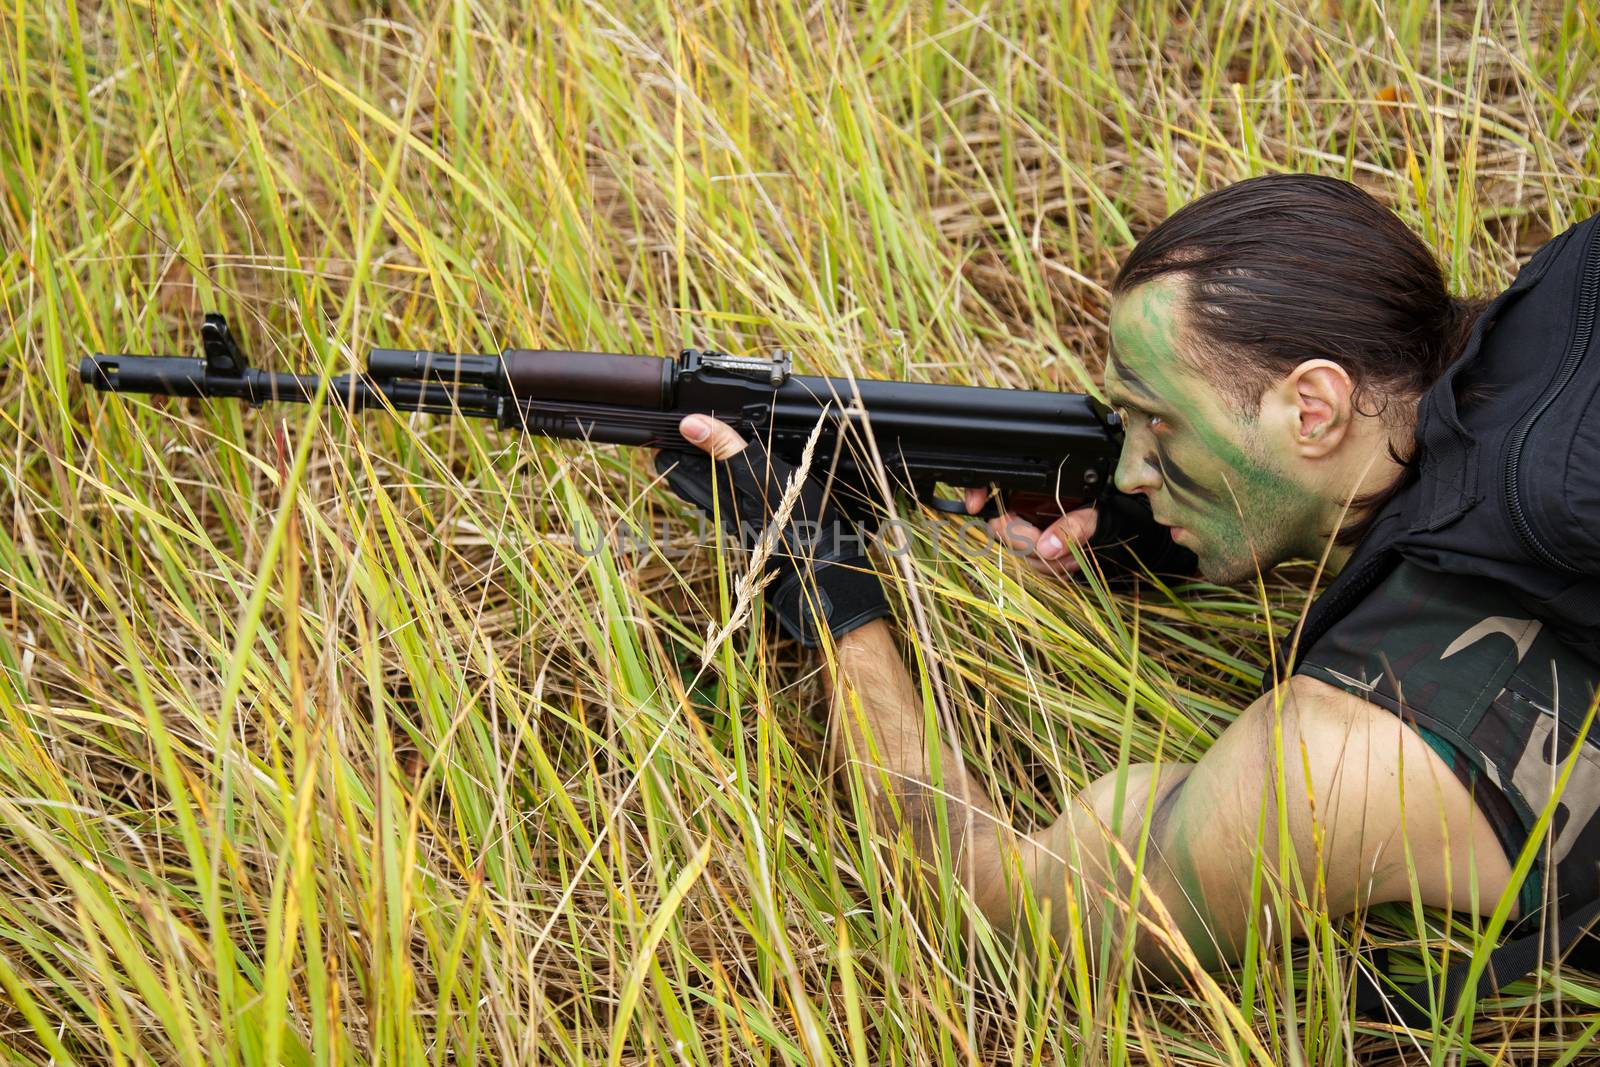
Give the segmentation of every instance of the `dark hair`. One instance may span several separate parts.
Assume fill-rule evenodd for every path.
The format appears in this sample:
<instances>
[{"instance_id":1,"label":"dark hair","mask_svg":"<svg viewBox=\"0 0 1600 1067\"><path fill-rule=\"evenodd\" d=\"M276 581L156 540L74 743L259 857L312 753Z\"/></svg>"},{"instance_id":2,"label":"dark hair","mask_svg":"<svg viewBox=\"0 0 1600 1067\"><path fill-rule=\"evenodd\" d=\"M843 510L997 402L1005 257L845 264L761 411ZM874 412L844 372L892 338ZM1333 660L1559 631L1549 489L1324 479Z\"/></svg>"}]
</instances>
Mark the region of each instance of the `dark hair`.
<instances>
[{"instance_id":1,"label":"dark hair","mask_svg":"<svg viewBox=\"0 0 1600 1067\"><path fill-rule=\"evenodd\" d=\"M1383 415L1389 402L1413 405L1462 350L1482 303L1452 298L1434 254L1394 213L1354 184L1329 177L1287 173L1254 178L1219 189L1188 204L1151 230L1124 261L1111 290L1115 296L1161 276L1176 275L1184 280L1184 316L1191 342L1186 355L1244 410L1254 410L1267 386L1309 358L1325 358L1341 364L1352 377L1358 411L1368 398L1378 398L1370 415ZM1355 502L1357 508L1375 512L1400 483ZM1364 528L1344 531L1339 539L1364 534Z\"/></svg>"}]
</instances>

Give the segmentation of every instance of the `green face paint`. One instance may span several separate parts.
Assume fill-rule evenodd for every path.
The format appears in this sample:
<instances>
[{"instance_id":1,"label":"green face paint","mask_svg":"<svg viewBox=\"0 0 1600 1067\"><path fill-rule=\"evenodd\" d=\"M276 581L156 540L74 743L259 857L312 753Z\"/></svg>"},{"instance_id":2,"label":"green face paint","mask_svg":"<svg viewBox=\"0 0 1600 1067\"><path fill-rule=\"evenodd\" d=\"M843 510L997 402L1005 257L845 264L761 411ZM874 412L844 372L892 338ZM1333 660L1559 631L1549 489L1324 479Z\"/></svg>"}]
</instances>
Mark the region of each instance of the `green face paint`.
<instances>
[{"instance_id":1,"label":"green face paint","mask_svg":"<svg viewBox=\"0 0 1600 1067\"><path fill-rule=\"evenodd\" d=\"M1316 492L1297 481L1263 445L1254 412L1241 412L1180 357L1176 342L1184 328L1180 282L1166 277L1137 287L1117 299L1111 316L1111 351L1105 374L1106 395L1125 417L1125 441L1114 481L1123 492L1148 492L1156 520L1176 528L1175 539L1197 553L1204 576L1223 585L1239 582L1294 556L1315 555L1322 547L1325 503Z\"/></svg>"}]
</instances>

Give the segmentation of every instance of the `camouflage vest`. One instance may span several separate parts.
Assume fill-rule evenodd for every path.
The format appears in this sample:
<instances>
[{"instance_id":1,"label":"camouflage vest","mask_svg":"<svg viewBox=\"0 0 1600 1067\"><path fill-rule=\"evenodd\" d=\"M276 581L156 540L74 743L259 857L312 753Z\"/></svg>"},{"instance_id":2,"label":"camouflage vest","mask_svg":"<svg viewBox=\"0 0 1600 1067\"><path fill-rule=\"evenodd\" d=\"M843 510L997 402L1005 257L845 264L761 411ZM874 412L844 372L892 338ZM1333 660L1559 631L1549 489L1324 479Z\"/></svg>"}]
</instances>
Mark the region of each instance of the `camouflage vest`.
<instances>
[{"instance_id":1,"label":"camouflage vest","mask_svg":"<svg viewBox=\"0 0 1600 1067\"><path fill-rule=\"evenodd\" d=\"M1600 685L1600 665L1560 638L1553 629L1521 608L1512 591L1486 579L1436 573L1402 559L1372 591L1320 636L1302 656L1298 671L1387 707L1418 727L1449 763L1464 758L1508 799L1524 827L1530 827L1551 799L1563 762L1577 749L1577 761L1552 817L1550 863L1561 875L1560 895L1569 899L1591 899L1600 889L1600 722L1581 732Z\"/></svg>"}]
</instances>

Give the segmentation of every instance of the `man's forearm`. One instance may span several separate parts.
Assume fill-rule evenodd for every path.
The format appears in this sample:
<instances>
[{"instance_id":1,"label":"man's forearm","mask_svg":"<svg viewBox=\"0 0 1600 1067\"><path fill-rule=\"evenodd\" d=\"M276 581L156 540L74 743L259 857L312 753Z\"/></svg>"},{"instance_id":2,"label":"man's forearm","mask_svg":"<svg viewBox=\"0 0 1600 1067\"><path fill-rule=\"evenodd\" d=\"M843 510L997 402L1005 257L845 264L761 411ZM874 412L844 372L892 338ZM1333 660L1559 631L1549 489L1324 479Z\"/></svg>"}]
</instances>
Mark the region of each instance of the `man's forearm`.
<instances>
[{"instance_id":1,"label":"man's forearm","mask_svg":"<svg viewBox=\"0 0 1600 1067\"><path fill-rule=\"evenodd\" d=\"M954 872L968 888L981 910L996 924L1009 924L1015 895L1008 887L1008 869L1014 869L1021 839L966 770L960 756L934 732L930 742L922 696L904 663L888 622L879 620L844 635L837 645L840 675L834 686L834 741L842 757L860 765L870 805L881 826L906 828L920 857L931 864L938 860L940 804L943 803Z\"/></svg>"},{"instance_id":2,"label":"man's forearm","mask_svg":"<svg viewBox=\"0 0 1600 1067\"><path fill-rule=\"evenodd\" d=\"M1042 901L1052 900L1057 937L1068 935L1066 897L1077 895L1079 919L1096 930L1111 897L1127 898L1129 875L1115 854L1119 846L1125 854L1137 853L1148 804L1159 811L1191 768L1187 765L1129 767L1124 776L1108 775L1076 794L1055 824L1034 837L1020 835L1002 815L947 743L929 744L923 699L886 622L878 621L845 635L838 645L841 684L835 684L835 744L860 765L869 802L881 826L908 830L919 856L930 864L938 862L940 803L949 833L953 873L963 881L981 911L1003 933L1016 929L1026 881ZM1148 939L1141 939L1141 957L1163 969L1170 969L1170 956ZM1182 919L1192 919L1187 906L1197 897L1186 887L1172 893ZM1159 845L1151 867L1160 870L1159 881L1169 881Z\"/></svg>"}]
</instances>

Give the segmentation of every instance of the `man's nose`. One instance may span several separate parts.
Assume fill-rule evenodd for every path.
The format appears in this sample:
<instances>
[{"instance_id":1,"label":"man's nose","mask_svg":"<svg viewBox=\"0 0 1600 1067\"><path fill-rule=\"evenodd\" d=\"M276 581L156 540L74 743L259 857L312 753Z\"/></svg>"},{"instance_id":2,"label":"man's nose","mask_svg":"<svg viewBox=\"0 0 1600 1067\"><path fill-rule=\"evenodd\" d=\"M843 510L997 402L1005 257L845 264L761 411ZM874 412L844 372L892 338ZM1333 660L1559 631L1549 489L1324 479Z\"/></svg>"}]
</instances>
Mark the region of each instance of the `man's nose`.
<instances>
[{"instance_id":1,"label":"man's nose","mask_svg":"<svg viewBox=\"0 0 1600 1067\"><path fill-rule=\"evenodd\" d=\"M1132 448L1125 445L1120 456L1113 480L1116 488L1126 494L1151 493L1158 487L1160 482L1158 469L1149 453L1142 449Z\"/></svg>"}]
</instances>

